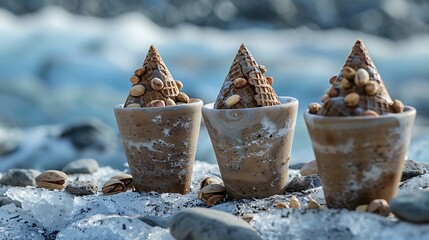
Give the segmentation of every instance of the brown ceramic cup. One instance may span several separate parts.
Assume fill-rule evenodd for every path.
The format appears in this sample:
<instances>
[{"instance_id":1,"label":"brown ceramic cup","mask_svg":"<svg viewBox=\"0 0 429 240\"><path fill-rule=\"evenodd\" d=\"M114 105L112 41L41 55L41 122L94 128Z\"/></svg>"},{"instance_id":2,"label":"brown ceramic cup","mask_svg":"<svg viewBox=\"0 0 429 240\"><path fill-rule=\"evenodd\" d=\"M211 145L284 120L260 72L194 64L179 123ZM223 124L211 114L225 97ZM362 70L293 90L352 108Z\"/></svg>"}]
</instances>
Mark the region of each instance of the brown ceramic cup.
<instances>
[{"instance_id":1,"label":"brown ceramic cup","mask_svg":"<svg viewBox=\"0 0 429 240\"><path fill-rule=\"evenodd\" d=\"M200 99L191 99L190 103L181 105L161 107L131 108L125 108L121 105L115 106L114 111L124 149L128 162L136 191L143 192L155 191L161 193L178 193L185 194L190 192L191 178L197 145L198 136L201 122L201 110L203 103Z\"/></svg>"},{"instance_id":2,"label":"brown ceramic cup","mask_svg":"<svg viewBox=\"0 0 429 240\"><path fill-rule=\"evenodd\" d=\"M377 117L328 117L311 114L307 111L304 115L305 120L312 143L327 205L331 208L341 208L354 209L360 205L369 203L375 199L384 199L388 201L397 194L399 184L410 139L416 112L414 108L407 106L403 113L388 114Z\"/></svg>"},{"instance_id":3,"label":"brown ceramic cup","mask_svg":"<svg viewBox=\"0 0 429 240\"><path fill-rule=\"evenodd\" d=\"M248 198L262 198L278 194L284 194L288 175L288 168L297 115L298 100L291 97L280 97L282 105L253 108L235 109L213 109L213 103L204 105L202 109L203 116L215 153L225 187L229 198L237 199Z\"/></svg>"}]
</instances>

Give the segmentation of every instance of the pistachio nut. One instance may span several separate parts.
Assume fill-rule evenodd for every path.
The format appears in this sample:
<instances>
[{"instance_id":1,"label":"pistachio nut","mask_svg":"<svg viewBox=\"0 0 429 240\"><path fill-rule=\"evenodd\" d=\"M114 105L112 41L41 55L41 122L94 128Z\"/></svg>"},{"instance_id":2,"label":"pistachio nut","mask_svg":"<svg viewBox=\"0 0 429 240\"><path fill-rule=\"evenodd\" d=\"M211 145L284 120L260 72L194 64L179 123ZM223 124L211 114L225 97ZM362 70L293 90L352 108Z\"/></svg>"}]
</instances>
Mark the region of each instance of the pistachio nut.
<instances>
[{"instance_id":1,"label":"pistachio nut","mask_svg":"<svg viewBox=\"0 0 429 240\"><path fill-rule=\"evenodd\" d=\"M133 186L133 179L132 175L124 173L120 173L115 175L110 179L115 179L120 181L123 182L126 188L127 189L131 189Z\"/></svg>"},{"instance_id":2,"label":"pistachio nut","mask_svg":"<svg viewBox=\"0 0 429 240\"><path fill-rule=\"evenodd\" d=\"M312 114L316 114L321 108L321 105L318 103L312 103L308 105L309 112Z\"/></svg>"},{"instance_id":3,"label":"pistachio nut","mask_svg":"<svg viewBox=\"0 0 429 240\"><path fill-rule=\"evenodd\" d=\"M201 189L210 184L219 184L223 185L223 182L220 180L216 178L211 177L207 177L203 179L200 183L200 189Z\"/></svg>"},{"instance_id":4,"label":"pistachio nut","mask_svg":"<svg viewBox=\"0 0 429 240\"><path fill-rule=\"evenodd\" d=\"M352 80L355 78L356 70L350 67L347 66L342 69L342 77Z\"/></svg>"},{"instance_id":5,"label":"pistachio nut","mask_svg":"<svg viewBox=\"0 0 429 240\"><path fill-rule=\"evenodd\" d=\"M130 77L130 82L133 84L138 84L140 82L140 78L138 76L132 75L134 76Z\"/></svg>"},{"instance_id":6,"label":"pistachio nut","mask_svg":"<svg viewBox=\"0 0 429 240\"><path fill-rule=\"evenodd\" d=\"M225 199L224 195L215 195L211 196L207 201L206 204L210 207L220 203L224 200L224 197Z\"/></svg>"},{"instance_id":7,"label":"pistachio nut","mask_svg":"<svg viewBox=\"0 0 429 240\"><path fill-rule=\"evenodd\" d=\"M179 90L180 91L183 87L183 83L181 81L177 80L175 80L177 86Z\"/></svg>"},{"instance_id":8,"label":"pistachio nut","mask_svg":"<svg viewBox=\"0 0 429 240\"><path fill-rule=\"evenodd\" d=\"M104 183L104 184L102 187L102 191L105 195L109 195L118 193L126 191L126 189L125 185L122 181L115 179L111 179Z\"/></svg>"},{"instance_id":9,"label":"pistachio nut","mask_svg":"<svg viewBox=\"0 0 429 240\"><path fill-rule=\"evenodd\" d=\"M156 77L152 79L150 83L153 90L158 91L164 88L164 84L162 80L158 78L157 79Z\"/></svg>"},{"instance_id":10,"label":"pistachio nut","mask_svg":"<svg viewBox=\"0 0 429 240\"><path fill-rule=\"evenodd\" d=\"M231 107L238 103L241 99L241 96L236 94L234 95L233 95L227 98L225 102L225 104L227 107Z\"/></svg>"},{"instance_id":11,"label":"pistachio nut","mask_svg":"<svg viewBox=\"0 0 429 240\"><path fill-rule=\"evenodd\" d=\"M48 170L36 177L36 183L38 187L50 189L56 189L60 190L64 188L65 187L65 183L68 178L67 174L61 171L53 170Z\"/></svg>"},{"instance_id":12,"label":"pistachio nut","mask_svg":"<svg viewBox=\"0 0 429 240\"><path fill-rule=\"evenodd\" d=\"M355 75L354 77L354 81L356 86L361 87L365 86L369 81L369 74L365 69L361 68L357 70Z\"/></svg>"},{"instance_id":13,"label":"pistachio nut","mask_svg":"<svg viewBox=\"0 0 429 240\"><path fill-rule=\"evenodd\" d=\"M203 201L207 203L210 198L211 197L215 195L220 195L224 197L226 194L226 190L224 186L220 184L209 184L202 188L201 188L198 194L198 198Z\"/></svg>"},{"instance_id":14,"label":"pistachio nut","mask_svg":"<svg viewBox=\"0 0 429 240\"><path fill-rule=\"evenodd\" d=\"M246 213L242 215L241 218L242 219L247 222L249 222L254 218L255 214L251 213Z\"/></svg>"},{"instance_id":15,"label":"pistachio nut","mask_svg":"<svg viewBox=\"0 0 429 240\"><path fill-rule=\"evenodd\" d=\"M189 103L190 99L188 95L183 92L179 92L179 94L177 96L177 100L181 102L188 103Z\"/></svg>"},{"instance_id":16,"label":"pistachio nut","mask_svg":"<svg viewBox=\"0 0 429 240\"><path fill-rule=\"evenodd\" d=\"M241 77L237 78L233 81L234 86L237 88L242 88L247 85L247 80L243 78L239 78Z\"/></svg>"}]
</instances>

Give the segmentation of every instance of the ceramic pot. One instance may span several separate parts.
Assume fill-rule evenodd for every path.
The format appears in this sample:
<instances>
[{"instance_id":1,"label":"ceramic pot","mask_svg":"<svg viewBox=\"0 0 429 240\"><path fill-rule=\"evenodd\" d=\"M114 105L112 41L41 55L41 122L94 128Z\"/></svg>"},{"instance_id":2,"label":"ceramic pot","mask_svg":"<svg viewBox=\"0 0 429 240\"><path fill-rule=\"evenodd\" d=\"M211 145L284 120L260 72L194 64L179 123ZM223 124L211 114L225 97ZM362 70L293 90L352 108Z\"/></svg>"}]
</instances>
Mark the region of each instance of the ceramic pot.
<instances>
[{"instance_id":1,"label":"ceramic pot","mask_svg":"<svg viewBox=\"0 0 429 240\"><path fill-rule=\"evenodd\" d=\"M126 157L128 161L131 173L136 191L143 192L155 191L161 193L178 193L185 194L190 191L191 178L195 156L201 120L201 109L203 104L201 100L192 98L190 103L181 105L161 107L131 108L125 108L121 105L116 106L114 110Z\"/></svg>"},{"instance_id":2,"label":"ceramic pot","mask_svg":"<svg viewBox=\"0 0 429 240\"><path fill-rule=\"evenodd\" d=\"M233 109L213 109L213 103L204 105L202 110L203 116L215 153L225 187L229 198L237 199L248 198L262 198L278 194L284 194L286 185L291 148L294 134L298 105L298 100L291 97L280 97L282 105L253 108Z\"/></svg>"},{"instance_id":3,"label":"ceramic pot","mask_svg":"<svg viewBox=\"0 0 429 240\"><path fill-rule=\"evenodd\" d=\"M374 199L384 199L388 201L396 195L401 177L405 158L410 141L412 128L416 113L415 109L407 106L403 113L388 114L377 117L328 117L311 114L307 111L304 115L305 120L312 143L327 205L331 208L340 208L355 209L358 205L370 203Z\"/></svg>"}]
</instances>

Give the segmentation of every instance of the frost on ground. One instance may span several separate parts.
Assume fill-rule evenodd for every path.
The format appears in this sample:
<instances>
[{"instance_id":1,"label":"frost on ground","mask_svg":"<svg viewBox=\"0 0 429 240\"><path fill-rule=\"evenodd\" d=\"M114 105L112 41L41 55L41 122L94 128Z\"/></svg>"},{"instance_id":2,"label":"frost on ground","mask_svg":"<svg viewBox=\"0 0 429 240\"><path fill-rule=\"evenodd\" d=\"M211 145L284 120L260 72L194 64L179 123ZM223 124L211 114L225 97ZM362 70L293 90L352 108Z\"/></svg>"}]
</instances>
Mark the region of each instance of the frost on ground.
<instances>
[{"instance_id":1,"label":"frost on ground","mask_svg":"<svg viewBox=\"0 0 429 240\"><path fill-rule=\"evenodd\" d=\"M204 203L196 198L200 180L207 176L220 177L217 165L197 161L194 170L192 186L192 192L187 195L127 192L115 195L105 196L101 194L79 197L75 196L63 191L53 191L31 187L15 187L7 189L3 187L1 192L6 192L7 196L22 203L22 209L12 204L6 205L0 208L0 235L2 239L140 239L173 239L167 228L153 227L140 220L141 217L149 215L162 217L168 220L172 215L183 209L193 207L205 207ZM372 214L352 212L345 210L308 210L278 209L274 208L274 203L280 201L287 201L292 194L288 193L284 195L278 195L263 199L255 199L225 202L212 208L228 212L238 216L248 213L254 213L256 217L250 222L264 239L321 239L325 238L342 239L380 239L429 238L429 228L425 225L416 225L403 222L393 218L389 219ZM119 172L109 167L104 167L92 175L71 175L70 181L91 179L100 185L111 176ZM402 184L400 191L414 190L427 188L429 173L421 176L413 178ZM324 204L322 187L318 187L304 192L294 192L304 207L310 197ZM290 170L289 179L299 174L297 170Z\"/></svg>"}]
</instances>

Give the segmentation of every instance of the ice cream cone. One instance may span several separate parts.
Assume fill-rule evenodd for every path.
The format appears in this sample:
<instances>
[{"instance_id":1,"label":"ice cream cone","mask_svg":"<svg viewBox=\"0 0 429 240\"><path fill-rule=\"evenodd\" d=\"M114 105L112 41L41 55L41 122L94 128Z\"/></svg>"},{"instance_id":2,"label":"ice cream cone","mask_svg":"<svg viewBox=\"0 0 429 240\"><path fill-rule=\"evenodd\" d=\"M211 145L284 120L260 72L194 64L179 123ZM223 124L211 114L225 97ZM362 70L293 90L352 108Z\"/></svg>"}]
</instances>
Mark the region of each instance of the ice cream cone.
<instances>
[{"instance_id":1,"label":"ice cream cone","mask_svg":"<svg viewBox=\"0 0 429 240\"><path fill-rule=\"evenodd\" d=\"M162 193L171 192L185 194L190 191L190 187L193 164L195 159L196 148L201 119L201 113L202 101L198 99L191 99L191 103L174 106L160 107L136 108L124 108L120 105L116 106L114 110L126 157L128 161L134 184L136 191L143 192L155 191Z\"/></svg>"},{"instance_id":2,"label":"ice cream cone","mask_svg":"<svg viewBox=\"0 0 429 240\"><path fill-rule=\"evenodd\" d=\"M280 97L281 105L254 108L232 109L214 109L214 103L204 105L202 110L203 116L215 153L225 187L229 198L239 199L246 198L261 198L284 193L288 174L288 168L298 106L298 101L290 97Z\"/></svg>"},{"instance_id":3,"label":"ice cream cone","mask_svg":"<svg viewBox=\"0 0 429 240\"><path fill-rule=\"evenodd\" d=\"M312 114L306 112L304 116L312 143L327 205L331 208L341 208L354 209L359 205L368 204L375 199L384 199L388 201L396 195L401 177L405 157L410 142L411 132L416 113L415 109L411 107L405 107L404 113L389 114L376 117L329 117Z\"/></svg>"},{"instance_id":4,"label":"ice cream cone","mask_svg":"<svg viewBox=\"0 0 429 240\"><path fill-rule=\"evenodd\" d=\"M280 105L280 102L274 90L262 72L260 66L255 60L250 52L244 44L242 44L235 57L228 74L224 82L220 92L214 105L214 109L231 109L248 108L264 106ZM227 103L226 105L226 100L233 95L239 95L240 99L239 102L230 107ZM234 80L239 79L239 78L246 82L244 85L239 87L234 84Z\"/></svg>"},{"instance_id":5,"label":"ice cream cone","mask_svg":"<svg viewBox=\"0 0 429 240\"><path fill-rule=\"evenodd\" d=\"M346 61L343 68L337 76L333 79L332 86L325 101L317 114L327 116L361 116L365 111L369 110L374 111L381 115L395 112L392 106L393 102L376 67L370 57L366 48L361 40L357 40L354 45L351 52ZM346 96L352 93L356 93L358 95L359 99L357 104L347 105ZM359 83L356 79L356 75L358 71L365 73L365 82ZM372 92L369 93L366 84L369 83L376 86L376 89L373 88ZM347 74L346 70L354 72Z\"/></svg>"}]
</instances>

